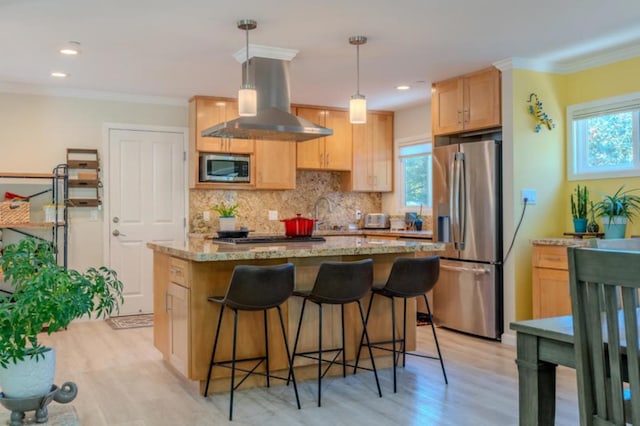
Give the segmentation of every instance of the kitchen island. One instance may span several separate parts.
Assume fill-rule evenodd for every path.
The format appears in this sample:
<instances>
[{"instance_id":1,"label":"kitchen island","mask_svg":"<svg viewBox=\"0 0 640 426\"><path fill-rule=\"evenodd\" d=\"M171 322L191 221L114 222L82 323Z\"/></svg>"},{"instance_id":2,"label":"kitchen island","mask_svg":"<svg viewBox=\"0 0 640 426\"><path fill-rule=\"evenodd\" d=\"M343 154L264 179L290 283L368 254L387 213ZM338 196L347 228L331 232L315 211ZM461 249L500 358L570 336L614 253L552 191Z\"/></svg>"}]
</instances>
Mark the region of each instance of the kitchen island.
<instances>
[{"instance_id":1,"label":"kitchen island","mask_svg":"<svg viewBox=\"0 0 640 426\"><path fill-rule=\"evenodd\" d=\"M270 265L292 262L295 266L295 284L297 291L311 289L319 266L323 261L351 261L369 258L374 259L374 281L382 283L386 280L394 259L401 256L411 257L435 254L445 248L442 243L339 236L327 236L324 242L300 242L238 245L217 243L210 239L190 238L186 243L147 243L154 253L154 345L159 349L167 363L187 378L200 382L201 394L204 389L219 307L207 301L207 297L224 295L234 267L241 264ZM264 355L262 312L243 312L239 314L238 358ZM368 329L372 340L390 340L391 334L390 303L380 297L373 305ZM270 362L272 371L286 370L287 362L284 346L277 336L281 333L275 309L269 316ZM361 333L356 305L345 308L346 358L352 360L355 356ZM340 311L338 306L325 308L323 326L324 348L336 347L340 340ZM306 315L299 345L300 350L313 350L317 345L317 309L310 309ZM293 297L282 305L289 342L292 346L302 301ZM219 350L220 359L229 359L231 354L232 312L225 312ZM409 303L407 317L407 350L415 349L415 303ZM230 371L219 367L214 373L210 391L227 391ZM314 361L307 360L296 365L297 374L302 378L314 376L316 370L304 366ZM263 386L264 379L252 376L245 382L251 386ZM398 300L397 313L402 314L402 304ZM365 310L368 302L368 296L362 301Z\"/></svg>"}]
</instances>

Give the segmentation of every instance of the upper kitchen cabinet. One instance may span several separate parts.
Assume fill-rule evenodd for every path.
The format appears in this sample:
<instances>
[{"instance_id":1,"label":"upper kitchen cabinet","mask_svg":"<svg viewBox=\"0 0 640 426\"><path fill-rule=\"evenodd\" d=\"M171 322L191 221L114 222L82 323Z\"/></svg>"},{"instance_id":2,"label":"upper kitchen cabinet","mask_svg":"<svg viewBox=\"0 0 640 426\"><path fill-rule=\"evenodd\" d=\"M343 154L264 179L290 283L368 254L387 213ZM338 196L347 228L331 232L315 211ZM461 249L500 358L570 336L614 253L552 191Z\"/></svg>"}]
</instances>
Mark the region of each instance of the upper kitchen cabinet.
<instances>
[{"instance_id":1,"label":"upper kitchen cabinet","mask_svg":"<svg viewBox=\"0 0 640 426\"><path fill-rule=\"evenodd\" d=\"M289 141L255 140L255 189L295 189L296 183L296 153L297 143Z\"/></svg>"},{"instance_id":2,"label":"upper kitchen cabinet","mask_svg":"<svg viewBox=\"0 0 640 426\"><path fill-rule=\"evenodd\" d=\"M393 113L387 112L368 112L367 117L367 124L352 124L353 153L352 172L343 176L342 184L343 190L350 191L375 192L389 192L393 190Z\"/></svg>"},{"instance_id":3,"label":"upper kitchen cabinet","mask_svg":"<svg viewBox=\"0 0 640 426\"><path fill-rule=\"evenodd\" d=\"M463 131L471 131L501 126L501 106L500 102L501 94L500 71L493 67L487 69L433 84L432 99L432 136L457 133Z\"/></svg>"},{"instance_id":4,"label":"upper kitchen cabinet","mask_svg":"<svg viewBox=\"0 0 640 426\"><path fill-rule=\"evenodd\" d=\"M297 169L347 171L351 170L352 158L352 134L348 111L330 109L306 107L298 107L296 115L333 130L333 136L314 139L297 143Z\"/></svg>"},{"instance_id":5,"label":"upper kitchen cabinet","mask_svg":"<svg viewBox=\"0 0 640 426\"><path fill-rule=\"evenodd\" d=\"M204 137L200 135L202 131L218 123L231 120L238 118L238 108L237 101L227 98L223 98L196 96L190 100L190 123L191 137L195 139L195 146L197 151L205 152L228 153L248 153L250 154L254 152L254 140Z\"/></svg>"}]
</instances>

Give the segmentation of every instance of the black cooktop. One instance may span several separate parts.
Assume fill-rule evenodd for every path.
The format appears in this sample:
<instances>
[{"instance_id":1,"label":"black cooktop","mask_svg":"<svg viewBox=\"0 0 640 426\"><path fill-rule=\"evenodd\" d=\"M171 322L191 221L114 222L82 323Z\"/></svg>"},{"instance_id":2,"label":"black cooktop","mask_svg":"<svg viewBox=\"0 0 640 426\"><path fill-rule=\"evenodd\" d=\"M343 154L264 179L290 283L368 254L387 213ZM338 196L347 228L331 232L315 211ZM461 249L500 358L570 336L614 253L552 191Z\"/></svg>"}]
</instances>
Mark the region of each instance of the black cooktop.
<instances>
[{"instance_id":1,"label":"black cooktop","mask_svg":"<svg viewBox=\"0 0 640 426\"><path fill-rule=\"evenodd\" d=\"M326 241L325 238L316 236L295 237L277 236L260 236L258 237L230 238L212 238L213 242L229 244L245 244L268 243L284 243L307 242L319 242Z\"/></svg>"}]
</instances>

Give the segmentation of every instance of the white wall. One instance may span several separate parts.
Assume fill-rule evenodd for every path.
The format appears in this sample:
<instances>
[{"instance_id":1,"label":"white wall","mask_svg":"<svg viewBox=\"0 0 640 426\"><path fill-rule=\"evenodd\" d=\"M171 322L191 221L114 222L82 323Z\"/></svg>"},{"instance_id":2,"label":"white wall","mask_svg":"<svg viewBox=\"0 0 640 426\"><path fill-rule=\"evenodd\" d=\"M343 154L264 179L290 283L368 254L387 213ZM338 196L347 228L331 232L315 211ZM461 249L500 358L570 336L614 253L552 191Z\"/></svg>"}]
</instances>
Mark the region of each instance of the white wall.
<instances>
[{"instance_id":1,"label":"white wall","mask_svg":"<svg viewBox=\"0 0 640 426\"><path fill-rule=\"evenodd\" d=\"M384 193L382 196L382 212L393 214L400 213L401 206L398 203L396 194L400 171L396 160L398 156L398 143L403 141L431 139L431 103L425 103L394 112L394 193Z\"/></svg>"},{"instance_id":2,"label":"white wall","mask_svg":"<svg viewBox=\"0 0 640 426\"><path fill-rule=\"evenodd\" d=\"M0 172L50 173L57 164L66 163L66 148L97 148L102 156L103 136L103 122L145 125L188 127L188 114L187 99L174 105L73 98L65 97L9 93L0 93ZM98 210L98 221L91 220L91 208L71 208L70 212L69 243L69 267L80 269L103 264L103 212Z\"/></svg>"}]
</instances>

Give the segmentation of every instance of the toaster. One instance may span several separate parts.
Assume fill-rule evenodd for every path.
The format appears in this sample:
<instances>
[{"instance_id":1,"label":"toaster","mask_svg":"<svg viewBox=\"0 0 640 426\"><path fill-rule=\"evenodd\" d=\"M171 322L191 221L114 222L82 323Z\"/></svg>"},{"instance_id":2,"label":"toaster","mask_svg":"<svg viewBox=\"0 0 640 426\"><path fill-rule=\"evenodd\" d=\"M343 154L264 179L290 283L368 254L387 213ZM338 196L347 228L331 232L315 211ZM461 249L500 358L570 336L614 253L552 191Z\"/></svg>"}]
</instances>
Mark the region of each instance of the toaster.
<instances>
[{"instance_id":1,"label":"toaster","mask_svg":"<svg viewBox=\"0 0 640 426\"><path fill-rule=\"evenodd\" d=\"M380 229L389 228L389 219L387 214L381 213L369 213L365 215L364 228L373 228Z\"/></svg>"}]
</instances>

